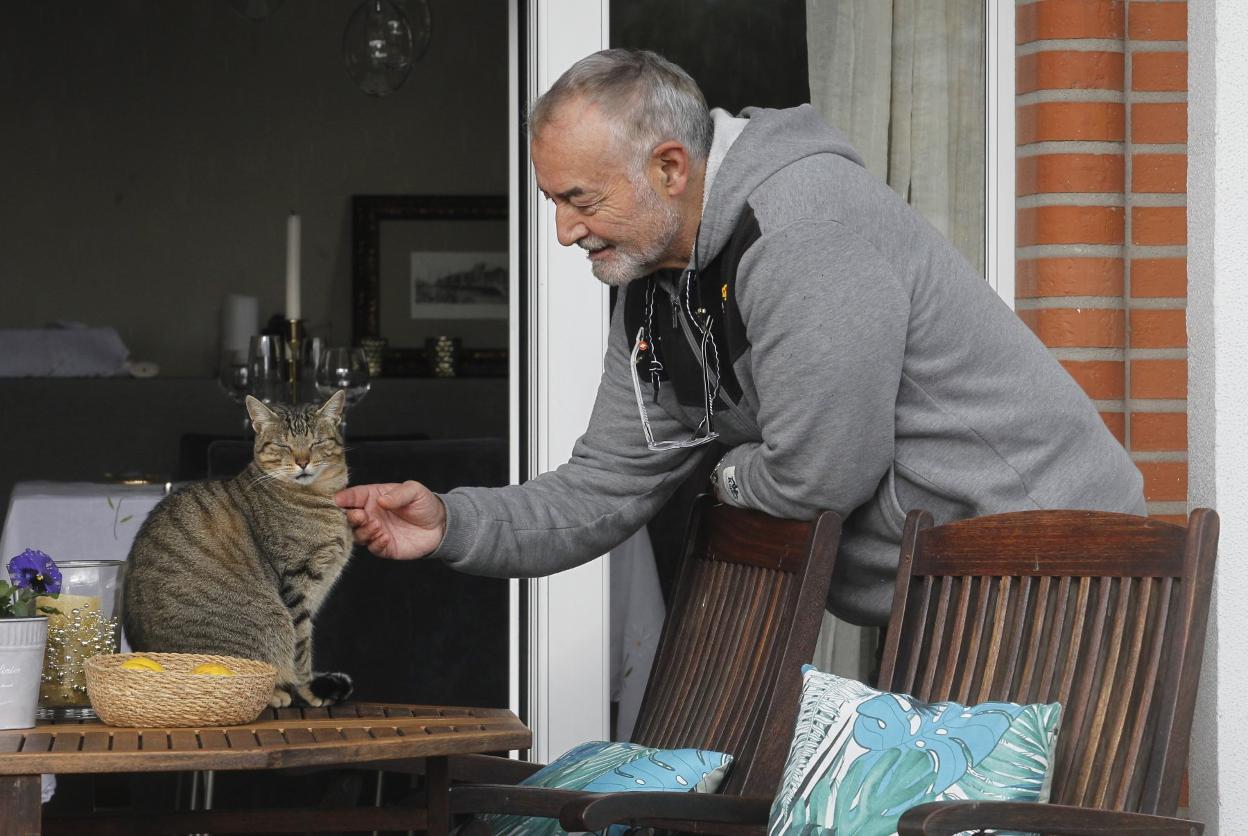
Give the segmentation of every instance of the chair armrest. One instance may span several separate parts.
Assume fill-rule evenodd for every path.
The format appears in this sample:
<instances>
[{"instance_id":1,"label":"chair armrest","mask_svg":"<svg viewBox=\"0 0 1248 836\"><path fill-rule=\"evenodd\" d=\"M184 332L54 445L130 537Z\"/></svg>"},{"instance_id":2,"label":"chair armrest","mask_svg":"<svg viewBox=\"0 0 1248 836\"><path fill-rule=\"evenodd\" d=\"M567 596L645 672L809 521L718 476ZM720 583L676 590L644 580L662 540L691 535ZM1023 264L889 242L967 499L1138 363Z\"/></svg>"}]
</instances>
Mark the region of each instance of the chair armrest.
<instances>
[{"instance_id":1,"label":"chair armrest","mask_svg":"<svg viewBox=\"0 0 1248 836\"><path fill-rule=\"evenodd\" d=\"M772 802L771 797L746 797L687 792L617 792L613 793L590 794L566 804L558 814L562 827L569 832L601 831L612 824L626 822L672 829L700 831L695 827L679 826L675 822L691 822L762 826L767 823Z\"/></svg>"},{"instance_id":2,"label":"chair armrest","mask_svg":"<svg viewBox=\"0 0 1248 836\"><path fill-rule=\"evenodd\" d=\"M471 783L495 784L518 783L543 768L542 764L489 755L453 755L448 757L450 777L452 781ZM349 765L354 769L377 770L419 775L425 774L426 759L422 758L399 760L373 761Z\"/></svg>"},{"instance_id":3,"label":"chair armrest","mask_svg":"<svg viewBox=\"0 0 1248 836\"><path fill-rule=\"evenodd\" d=\"M452 813L495 814L522 815L549 818L558 818L564 805L595 794L572 790L565 790L534 786L498 785L465 785L451 787L449 805Z\"/></svg>"},{"instance_id":4,"label":"chair armrest","mask_svg":"<svg viewBox=\"0 0 1248 836\"><path fill-rule=\"evenodd\" d=\"M546 764L536 763L489 755L458 755L449 757L450 776L453 781L460 781L470 783L491 784L518 783L543 768Z\"/></svg>"},{"instance_id":5,"label":"chair armrest","mask_svg":"<svg viewBox=\"0 0 1248 836\"><path fill-rule=\"evenodd\" d=\"M1040 831L1055 836L1202 836L1203 824L1176 818L1043 803L975 801L947 801L921 804L903 813L898 824L898 836L950 836L967 830L992 829L1032 832Z\"/></svg>"}]
</instances>

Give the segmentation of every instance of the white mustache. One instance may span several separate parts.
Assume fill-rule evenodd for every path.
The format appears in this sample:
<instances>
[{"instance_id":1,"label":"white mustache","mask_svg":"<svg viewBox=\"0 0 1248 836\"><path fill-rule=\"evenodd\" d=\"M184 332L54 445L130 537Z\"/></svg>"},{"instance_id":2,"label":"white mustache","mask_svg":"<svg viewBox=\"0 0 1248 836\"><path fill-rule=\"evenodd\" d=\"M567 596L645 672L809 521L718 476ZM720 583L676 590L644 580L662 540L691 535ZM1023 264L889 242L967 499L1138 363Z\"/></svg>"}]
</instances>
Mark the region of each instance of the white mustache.
<instances>
[{"instance_id":1,"label":"white mustache","mask_svg":"<svg viewBox=\"0 0 1248 836\"><path fill-rule=\"evenodd\" d=\"M604 240L597 237L585 237L576 242L579 247L588 251L600 249L610 245Z\"/></svg>"}]
</instances>

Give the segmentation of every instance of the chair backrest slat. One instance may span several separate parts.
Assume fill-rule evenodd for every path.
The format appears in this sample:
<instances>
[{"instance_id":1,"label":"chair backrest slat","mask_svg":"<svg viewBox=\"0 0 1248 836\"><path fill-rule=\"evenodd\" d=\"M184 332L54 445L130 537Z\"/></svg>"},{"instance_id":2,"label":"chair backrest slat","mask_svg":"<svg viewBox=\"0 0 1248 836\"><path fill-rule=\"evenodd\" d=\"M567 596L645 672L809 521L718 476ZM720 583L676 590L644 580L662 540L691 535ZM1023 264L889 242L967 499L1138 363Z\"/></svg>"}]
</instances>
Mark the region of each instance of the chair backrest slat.
<instances>
[{"instance_id":1,"label":"chair backrest slat","mask_svg":"<svg viewBox=\"0 0 1248 836\"><path fill-rule=\"evenodd\" d=\"M1217 539L1217 515L1206 509L1196 509L1185 527L1129 515L1070 511L1017 512L934 526L928 513L914 511L907 520L892 615L881 665L880 686L925 700L1059 702L1063 708L1051 794L1054 803L1174 815L1187 748L1203 646Z\"/></svg>"},{"instance_id":2,"label":"chair backrest slat","mask_svg":"<svg viewBox=\"0 0 1248 836\"><path fill-rule=\"evenodd\" d=\"M969 579L968 586L972 588L975 601L973 611L968 613L970 632L963 655L960 680L955 692L957 700L964 703L969 700L972 686L978 673L978 667L982 640L985 632L991 584L991 578Z\"/></svg>"},{"instance_id":3,"label":"chair backrest slat","mask_svg":"<svg viewBox=\"0 0 1248 836\"><path fill-rule=\"evenodd\" d=\"M919 597L914 615L919 630L924 630L927 626L929 610L934 595L937 582L935 578L928 576L923 581L923 587ZM904 688L909 694L917 691L918 663L920 658L918 654L911 654L907 661L904 676Z\"/></svg>"},{"instance_id":4,"label":"chair backrest slat","mask_svg":"<svg viewBox=\"0 0 1248 836\"><path fill-rule=\"evenodd\" d=\"M1013 615L1007 627L1003 625L1000 629L1008 632L1000 643L994 647L998 657L1005 650L1003 661L993 663L1000 665L1000 673L993 677L990 690L981 697L980 701L986 700L999 701L1005 699L1005 695L1011 692L1018 672L1019 654L1016 649L1021 646L1025 632L1027 611L1031 601L1031 590L1035 578L1004 578L1003 583L1008 583L1011 589L1016 589L1011 600L1007 600L1006 595L1001 598L1003 619L1009 614Z\"/></svg>"},{"instance_id":5,"label":"chair backrest slat","mask_svg":"<svg viewBox=\"0 0 1248 836\"><path fill-rule=\"evenodd\" d=\"M1021 678L1017 692L1020 700L1027 703L1035 702L1038 698L1038 693L1035 687L1035 674L1041 669L1037 662L1040 656L1043 633L1042 625L1048 623L1051 577L1040 577L1037 582L1037 587L1032 610L1033 616L1029 624L1020 624L1020 633L1025 632L1028 636L1026 653L1019 673ZM1008 681L1003 691L998 694L998 699L1004 699L1011 692ZM1025 611L1018 614L1020 622L1028 616ZM1026 578L1029 585L1034 579Z\"/></svg>"},{"instance_id":6,"label":"chair backrest slat","mask_svg":"<svg viewBox=\"0 0 1248 836\"><path fill-rule=\"evenodd\" d=\"M1162 624L1170 625L1171 611L1178 608L1177 619L1180 628L1187 619L1184 611L1188 602L1177 599L1190 597L1192 590L1188 588L1180 589L1174 579L1166 578L1162 586L1157 617L1150 646L1153 656L1150 660L1149 681L1153 687L1140 698L1142 709L1141 753L1147 753L1147 743L1156 735L1166 735L1166 715L1176 710L1181 699L1174 693L1183 677L1184 655L1189 649L1180 643L1188 638L1173 627L1164 630ZM1158 804L1168 790L1160 784L1168 778L1173 784L1173 791L1176 798L1181 769L1185 768L1186 745L1191 721L1191 709L1188 708L1182 737L1184 764L1165 764L1164 759L1144 754L1137 765L1128 793L1130 798L1139 792L1146 804ZM1193 700L1197 685L1199 660L1197 670L1191 674L1187 688ZM1204 639L1202 623L1196 640L1201 642L1194 655L1199 659ZM1154 702L1164 702L1159 711L1143 710L1144 705L1152 710ZM1212 567L1210 563L1209 570L1211 583Z\"/></svg>"},{"instance_id":7,"label":"chair backrest slat","mask_svg":"<svg viewBox=\"0 0 1248 836\"><path fill-rule=\"evenodd\" d=\"M1007 577L994 584L996 587L991 626L987 633L985 661L978 677L976 688L968 698L975 703L983 702L989 699L994 690L998 674L997 669L1001 656L1002 642L1009 640L1005 630L1006 615L1011 595L1013 578Z\"/></svg>"},{"instance_id":8,"label":"chair backrest slat","mask_svg":"<svg viewBox=\"0 0 1248 836\"><path fill-rule=\"evenodd\" d=\"M1093 701L1085 733L1103 741L1099 749L1085 749L1075 772L1073 795L1082 804L1092 803L1087 791L1093 779L1093 770L1100 760L1114 757L1114 743L1105 733L1111 706L1111 695L1120 682L1119 658L1123 649L1122 644L1130 601L1132 579L1111 578L1100 581L1109 594L1105 598L1114 598L1112 619L1109 631L1103 644L1104 652L1103 668L1098 677L1094 666L1089 664L1088 680L1089 686L1088 699Z\"/></svg>"},{"instance_id":9,"label":"chair backrest slat","mask_svg":"<svg viewBox=\"0 0 1248 836\"><path fill-rule=\"evenodd\" d=\"M1063 689L1058 698L1068 716L1064 724L1073 733L1058 745L1057 772L1071 776L1072 786L1077 782L1077 758L1083 749L1069 744L1070 739L1084 737L1088 732L1088 724L1091 720L1090 701L1097 667L1101 661L1102 641L1111 590L1111 579L1082 577L1080 581L1080 613L1084 612L1084 587L1089 588L1087 599L1091 600L1091 587L1097 586L1095 610L1089 623L1085 620L1080 631L1074 634L1068 644Z\"/></svg>"},{"instance_id":10,"label":"chair backrest slat","mask_svg":"<svg viewBox=\"0 0 1248 836\"><path fill-rule=\"evenodd\" d=\"M1069 606L1070 602L1069 594L1071 583L1071 577L1064 577L1059 580L1052 614L1050 618L1051 629L1049 631L1044 662L1040 671L1041 677L1036 699L1047 701L1060 701L1061 688L1055 693L1052 688L1055 676L1060 673L1057 662L1063 643L1063 637L1072 617ZM1077 615L1073 617L1077 624L1081 621ZM1043 625L1037 625L1038 630Z\"/></svg>"},{"instance_id":11,"label":"chair backrest slat","mask_svg":"<svg viewBox=\"0 0 1248 836\"><path fill-rule=\"evenodd\" d=\"M1135 591L1127 619L1129 623L1123 638L1123 650L1126 655L1120 666L1121 675L1112 689L1106 679L1106 692L1113 701L1112 712L1106 724L1104 745L1108 750L1097 781L1087 802L1093 807L1102 807L1111 802L1109 796L1114 772L1125 768L1123 743L1130 696L1135 692L1153 589L1158 580L1150 578L1133 579L1131 586Z\"/></svg>"},{"instance_id":12,"label":"chair backrest slat","mask_svg":"<svg viewBox=\"0 0 1248 836\"><path fill-rule=\"evenodd\" d=\"M774 519L763 514L720 506L703 496L695 505L680 573L631 740L639 744L667 748L699 748L730 753L735 761L720 793L770 795L778 785L800 696L800 666L812 659L840 534L840 518L829 511L811 522Z\"/></svg>"}]
</instances>

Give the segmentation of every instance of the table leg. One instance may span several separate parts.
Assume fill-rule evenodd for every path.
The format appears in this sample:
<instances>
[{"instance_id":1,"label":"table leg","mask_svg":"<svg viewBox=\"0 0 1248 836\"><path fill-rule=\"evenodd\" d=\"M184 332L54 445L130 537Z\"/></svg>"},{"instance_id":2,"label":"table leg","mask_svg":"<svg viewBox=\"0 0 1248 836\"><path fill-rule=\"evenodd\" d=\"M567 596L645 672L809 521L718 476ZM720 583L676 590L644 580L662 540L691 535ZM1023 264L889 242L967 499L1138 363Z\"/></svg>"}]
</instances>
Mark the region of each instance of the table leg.
<instances>
[{"instance_id":1,"label":"table leg","mask_svg":"<svg viewBox=\"0 0 1248 836\"><path fill-rule=\"evenodd\" d=\"M0 836L38 836L41 832L41 775L19 775L17 776L0 776L0 808L4 813L0 818Z\"/></svg>"},{"instance_id":2,"label":"table leg","mask_svg":"<svg viewBox=\"0 0 1248 836\"><path fill-rule=\"evenodd\" d=\"M447 836L450 824L449 797L450 782L449 773L449 759L445 757L429 757L426 761L426 773L425 777L427 818L427 836Z\"/></svg>"}]
</instances>

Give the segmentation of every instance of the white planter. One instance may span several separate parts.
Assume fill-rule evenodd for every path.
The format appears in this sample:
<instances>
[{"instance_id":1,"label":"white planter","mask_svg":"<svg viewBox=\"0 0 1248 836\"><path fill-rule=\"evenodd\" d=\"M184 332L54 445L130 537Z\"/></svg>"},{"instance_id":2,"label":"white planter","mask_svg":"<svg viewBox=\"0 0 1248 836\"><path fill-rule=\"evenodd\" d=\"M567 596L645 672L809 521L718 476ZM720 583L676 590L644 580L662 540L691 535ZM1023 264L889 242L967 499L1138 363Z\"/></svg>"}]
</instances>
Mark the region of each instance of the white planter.
<instances>
[{"instance_id":1,"label":"white planter","mask_svg":"<svg viewBox=\"0 0 1248 836\"><path fill-rule=\"evenodd\" d=\"M35 725L37 703L47 637L48 620L46 616L28 618L0 618L0 729L28 728Z\"/></svg>"}]
</instances>

